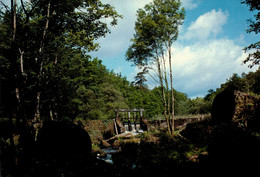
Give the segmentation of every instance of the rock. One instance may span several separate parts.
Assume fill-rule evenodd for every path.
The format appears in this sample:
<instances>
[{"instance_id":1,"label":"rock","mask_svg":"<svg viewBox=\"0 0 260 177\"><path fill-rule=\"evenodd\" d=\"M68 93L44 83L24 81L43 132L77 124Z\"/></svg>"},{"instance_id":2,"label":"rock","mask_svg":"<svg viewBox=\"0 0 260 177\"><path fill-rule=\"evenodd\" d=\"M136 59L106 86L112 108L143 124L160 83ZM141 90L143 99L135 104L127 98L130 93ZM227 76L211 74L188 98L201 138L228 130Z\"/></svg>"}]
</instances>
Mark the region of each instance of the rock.
<instances>
[{"instance_id":1,"label":"rock","mask_svg":"<svg viewBox=\"0 0 260 177\"><path fill-rule=\"evenodd\" d=\"M103 147L106 148L112 147L111 146L107 141L103 140L101 142Z\"/></svg>"},{"instance_id":2,"label":"rock","mask_svg":"<svg viewBox=\"0 0 260 177\"><path fill-rule=\"evenodd\" d=\"M120 147L124 144L128 144L132 143L136 144L140 144L141 141L140 138L134 138L132 139L119 140L115 140L113 144L113 147Z\"/></svg>"},{"instance_id":3,"label":"rock","mask_svg":"<svg viewBox=\"0 0 260 177\"><path fill-rule=\"evenodd\" d=\"M205 146L207 142L208 142L211 137L210 136L212 129L211 125L209 120L203 120L205 121L195 122L189 123L184 130L182 130L180 134L184 137L188 139L193 143L203 145Z\"/></svg>"},{"instance_id":4,"label":"rock","mask_svg":"<svg viewBox=\"0 0 260 177\"><path fill-rule=\"evenodd\" d=\"M123 133L110 138L111 139L105 140L103 141L108 142L106 143L110 144L114 147L119 147L123 144L128 143L140 143L140 139L135 137L135 135L133 133L129 132L125 133Z\"/></svg>"},{"instance_id":5,"label":"rock","mask_svg":"<svg viewBox=\"0 0 260 177\"><path fill-rule=\"evenodd\" d=\"M218 94L215 98L212 105L211 115L212 117L212 121L216 123L225 122L229 122L231 121L234 114L235 104L235 97L234 92L227 90Z\"/></svg>"},{"instance_id":6,"label":"rock","mask_svg":"<svg viewBox=\"0 0 260 177\"><path fill-rule=\"evenodd\" d=\"M121 133L123 134L116 135L104 141L110 144L113 144L114 141L120 139L129 139L134 138L134 134L130 132L125 132L127 133Z\"/></svg>"},{"instance_id":7,"label":"rock","mask_svg":"<svg viewBox=\"0 0 260 177\"><path fill-rule=\"evenodd\" d=\"M150 131L151 127L151 125L148 120L146 120L143 116L141 119L141 129L145 131Z\"/></svg>"},{"instance_id":8,"label":"rock","mask_svg":"<svg viewBox=\"0 0 260 177\"><path fill-rule=\"evenodd\" d=\"M241 127L255 131L259 132L260 130L260 98L256 96L251 95L247 93L243 93L239 91L231 91L225 90L217 95L214 100L212 107L211 116L212 114L212 121L216 123L226 122L227 123L232 123L230 122L236 123Z\"/></svg>"},{"instance_id":9,"label":"rock","mask_svg":"<svg viewBox=\"0 0 260 177\"><path fill-rule=\"evenodd\" d=\"M260 98L255 96L254 96L244 93L237 91L234 93L236 97L235 100L236 105L233 117L232 116L232 121L235 122L236 122L242 127L251 130L255 131L260 132Z\"/></svg>"},{"instance_id":10,"label":"rock","mask_svg":"<svg viewBox=\"0 0 260 177\"><path fill-rule=\"evenodd\" d=\"M79 176L87 171L87 167L92 164L91 151L91 141L89 136L87 132L81 127L70 122L48 121L49 122L44 122L42 127L39 132L36 144L34 155L34 162L33 166L36 173L42 174L42 176L52 176L60 171L63 171L65 176Z\"/></svg>"},{"instance_id":11,"label":"rock","mask_svg":"<svg viewBox=\"0 0 260 177\"><path fill-rule=\"evenodd\" d=\"M118 124L119 127L123 127L123 125L121 119L117 118L118 119L115 119L117 124Z\"/></svg>"}]
</instances>

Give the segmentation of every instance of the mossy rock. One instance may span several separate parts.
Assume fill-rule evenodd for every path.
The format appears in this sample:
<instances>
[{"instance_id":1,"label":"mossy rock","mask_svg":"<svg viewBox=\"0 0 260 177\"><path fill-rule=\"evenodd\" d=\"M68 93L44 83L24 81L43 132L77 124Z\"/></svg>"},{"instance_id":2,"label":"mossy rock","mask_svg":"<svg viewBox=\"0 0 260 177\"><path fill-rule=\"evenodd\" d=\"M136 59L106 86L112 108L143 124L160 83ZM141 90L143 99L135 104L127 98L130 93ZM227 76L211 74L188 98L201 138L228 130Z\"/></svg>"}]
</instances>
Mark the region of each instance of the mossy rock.
<instances>
[{"instance_id":1,"label":"mossy rock","mask_svg":"<svg viewBox=\"0 0 260 177\"><path fill-rule=\"evenodd\" d=\"M110 145L107 141L103 140L101 142L103 148L107 148L111 147L111 143Z\"/></svg>"},{"instance_id":2,"label":"mossy rock","mask_svg":"<svg viewBox=\"0 0 260 177\"><path fill-rule=\"evenodd\" d=\"M131 139L123 139L115 140L113 144L113 147L120 147L125 144L129 144L132 143L136 144L140 144L141 141L140 138L133 138Z\"/></svg>"},{"instance_id":3,"label":"mossy rock","mask_svg":"<svg viewBox=\"0 0 260 177\"><path fill-rule=\"evenodd\" d=\"M244 93L239 91L235 91L225 90L217 95L214 100L212 107L211 116L212 114L212 120L215 124L226 123L234 123L238 124L238 126L248 130L257 131L255 132L260 132L260 98L256 96L251 95L247 93Z\"/></svg>"}]
</instances>

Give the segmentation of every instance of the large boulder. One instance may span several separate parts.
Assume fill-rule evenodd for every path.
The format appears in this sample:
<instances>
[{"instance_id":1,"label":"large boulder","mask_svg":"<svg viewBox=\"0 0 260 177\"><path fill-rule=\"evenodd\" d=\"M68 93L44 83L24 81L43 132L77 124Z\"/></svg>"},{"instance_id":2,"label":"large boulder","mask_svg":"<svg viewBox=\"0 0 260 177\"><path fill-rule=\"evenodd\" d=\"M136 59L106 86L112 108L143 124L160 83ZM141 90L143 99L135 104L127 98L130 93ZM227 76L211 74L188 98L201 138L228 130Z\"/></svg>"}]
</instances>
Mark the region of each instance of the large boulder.
<instances>
[{"instance_id":1,"label":"large boulder","mask_svg":"<svg viewBox=\"0 0 260 177\"><path fill-rule=\"evenodd\" d=\"M44 122L37 139L34 155L33 163L34 169L38 176L63 176L61 175L70 176L81 176L87 172L88 168L92 164L91 153L91 142L90 138L88 134L81 126L68 122L48 121L50 122Z\"/></svg>"},{"instance_id":2,"label":"large boulder","mask_svg":"<svg viewBox=\"0 0 260 177\"><path fill-rule=\"evenodd\" d=\"M242 127L251 130L260 132L260 97L249 95L251 94L244 93L237 91L234 92L235 96L235 101L236 105L233 117L232 116L232 121L235 122L236 122Z\"/></svg>"},{"instance_id":3,"label":"large boulder","mask_svg":"<svg viewBox=\"0 0 260 177\"><path fill-rule=\"evenodd\" d=\"M234 92L227 90L225 90L217 95L214 100L213 102L211 111L212 121L217 123L224 122L231 122L232 118L234 114L235 108L235 97Z\"/></svg>"},{"instance_id":4,"label":"large boulder","mask_svg":"<svg viewBox=\"0 0 260 177\"><path fill-rule=\"evenodd\" d=\"M239 126L249 130L258 131L260 131L260 98L256 96L251 95L247 93L243 93L239 91L233 91L225 90L217 95L214 100L211 113L213 122L218 123L224 123L222 122L231 123L229 122L237 123Z\"/></svg>"}]
</instances>

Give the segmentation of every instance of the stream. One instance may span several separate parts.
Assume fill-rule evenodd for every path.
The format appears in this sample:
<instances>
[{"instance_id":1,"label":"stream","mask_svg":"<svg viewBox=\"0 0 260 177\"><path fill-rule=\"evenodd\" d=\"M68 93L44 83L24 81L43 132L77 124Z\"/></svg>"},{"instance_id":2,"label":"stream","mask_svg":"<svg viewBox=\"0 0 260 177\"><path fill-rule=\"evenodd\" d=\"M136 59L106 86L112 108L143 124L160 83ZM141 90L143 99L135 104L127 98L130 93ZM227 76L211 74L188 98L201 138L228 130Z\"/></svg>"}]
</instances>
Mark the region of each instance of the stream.
<instances>
[{"instance_id":1,"label":"stream","mask_svg":"<svg viewBox=\"0 0 260 177\"><path fill-rule=\"evenodd\" d=\"M97 159L102 160L108 163L113 164L112 155L119 152L120 151L119 149L115 149L111 147L109 148L100 149L104 152L104 155L100 154L97 154ZM144 132L141 128L140 130L140 126L137 126L133 124L130 124L130 126L127 124L123 125L125 126L125 132L121 134L119 135L121 135L125 134L130 133L134 136L135 136Z\"/></svg>"},{"instance_id":2,"label":"stream","mask_svg":"<svg viewBox=\"0 0 260 177\"><path fill-rule=\"evenodd\" d=\"M110 148L106 148L101 150L104 151L105 155L104 157L100 157L100 154L97 154L97 159L102 160L108 163L113 164L112 158L112 154L118 153L120 151L117 149Z\"/></svg>"}]
</instances>

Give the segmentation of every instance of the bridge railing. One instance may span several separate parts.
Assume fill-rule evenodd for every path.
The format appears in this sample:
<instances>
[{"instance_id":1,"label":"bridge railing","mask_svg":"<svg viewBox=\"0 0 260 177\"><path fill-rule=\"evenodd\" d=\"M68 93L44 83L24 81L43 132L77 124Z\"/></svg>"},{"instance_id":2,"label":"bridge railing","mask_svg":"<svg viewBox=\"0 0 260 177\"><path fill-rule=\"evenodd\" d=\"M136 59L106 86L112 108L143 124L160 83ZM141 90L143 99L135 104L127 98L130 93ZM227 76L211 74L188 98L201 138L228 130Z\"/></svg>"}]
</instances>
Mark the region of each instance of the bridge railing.
<instances>
[{"instance_id":1,"label":"bridge railing","mask_svg":"<svg viewBox=\"0 0 260 177\"><path fill-rule=\"evenodd\" d=\"M143 113L146 110L142 109L118 109L116 110L115 111L115 117L116 117L114 122L115 126L116 133L118 134L118 132L123 132L120 130L124 129L126 131L134 131L139 130L142 125ZM122 126L121 124L119 128L118 126L118 121L119 119L122 124Z\"/></svg>"}]
</instances>

